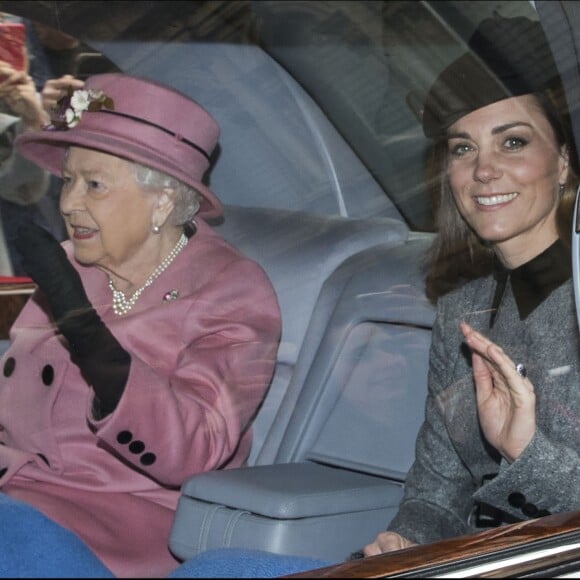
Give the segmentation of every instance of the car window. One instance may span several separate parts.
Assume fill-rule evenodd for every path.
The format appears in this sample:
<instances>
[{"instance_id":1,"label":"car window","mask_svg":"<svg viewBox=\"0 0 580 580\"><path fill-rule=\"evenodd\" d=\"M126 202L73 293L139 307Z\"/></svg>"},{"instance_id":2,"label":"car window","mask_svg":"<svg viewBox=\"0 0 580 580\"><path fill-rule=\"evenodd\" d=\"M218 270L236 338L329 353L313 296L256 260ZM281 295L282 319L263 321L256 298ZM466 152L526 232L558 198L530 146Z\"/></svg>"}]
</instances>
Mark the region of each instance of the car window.
<instances>
[{"instance_id":1,"label":"car window","mask_svg":"<svg viewBox=\"0 0 580 580\"><path fill-rule=\"evenodd\" d=\"M434 231L433 211L426 191L424 169L427 144L416 116L426 88L443 67L465 49L465 41L482 18L497 11L506 15L523 14L536 19L534 8L527 0L511 2L348 2L296 2L263 1L218 4L211 9L178 2L163 15L163 31L151 27L150 21L161 16L157 7L147 14L129 16L120 2L118 30L103 31L88 7L82 21L68 22L68 28L76 31L85 45L69 68L79 67L79 75L106 70L109 64L129 73L150 76L188 93L221 119L222 137L211 182L224 202L250 206L298 209L320 214L358 217L385 216L403 219L413 230ZM42 15L51 23L55 13L47 6L29 11L30 16ZM61 23L68 13L60 12Z\"/></svg>"},{"instance_id":2,"label":"car window","mask_svg":"<svg viewBox=\"0 0 580 580\"><path fill-rule=\"evenodd\" d=\"M428 356L436 312L425 294L426 257L438 230L427 171L431 146L420 123L427 90L442 71L466 50L468 39L483 19L498 14L539 19L534 3L527 0L240 0L235 2L0 2L9 17L27 19L57 76L67 73L83 79L93 74L116 71L164 82L195 99L217 119L222 133L205 180L226 206L225 219L215 225L228 241L257 261L273 282L284 316L276 372L254 424L255 444L248 467L315 466L306 472L318 486L333 480L329 473L337 471L372 490L364 509L380 504L378 527L393 516L415 453L415 438L426 414ZM282 520L257 475L225 501L208 478L184 487L197 515L214 501L238 512L226 529L201 534L198 543L185 534L175 541L187 556L209 538L236 537L235 523L253 510L270 520ZM0 276L24 275L13 261L10 244L11 206L0 210ZM58 214L58 178L52 178L50 195L32 205L42 221L64 237ZM33 289L25 278L17 301L7 309L0 340L8 338L8 328ZM388 480L390 504L386 508L376 479ZM324 546L333 556L340 532ZM317 505L316 517L339 502ZM441 398L452 414L453 392ZM255 487L265 493L257 500L246 490ZM265 481L285 481L275 470ZM550 402L563 415L567 412L555 401ZM336 485L340 493L351 480ZM489 316L485 307L475 315Z\"/></svg>"}]
</instances>

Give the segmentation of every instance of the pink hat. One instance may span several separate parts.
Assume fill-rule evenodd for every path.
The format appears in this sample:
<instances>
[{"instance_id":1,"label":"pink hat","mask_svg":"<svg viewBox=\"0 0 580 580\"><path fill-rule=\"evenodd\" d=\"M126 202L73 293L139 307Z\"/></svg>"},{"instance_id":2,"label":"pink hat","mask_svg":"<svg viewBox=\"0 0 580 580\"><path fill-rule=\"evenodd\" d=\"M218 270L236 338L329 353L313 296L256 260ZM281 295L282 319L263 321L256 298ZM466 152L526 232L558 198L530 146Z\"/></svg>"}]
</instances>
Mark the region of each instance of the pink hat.
<instances>
[{"instance_id":1,"label":"pink hat","mask_svg":"<svg viewBox=\"0 0 580 580\"><path fill-rule=\"evenodd\" d=\"M83 89L72 92L61 104L50 125L40 131L26 132L20 135L15 142L17 150L24 156L56 175L61 175L65 152L70 145L93 149L124 158L163 172L193 187L203 196L199 213L204 218L216 217L222 214L222 204L201 181L210 164L210 156L219 138L219 127L213 118L201 107L188 97L174 90L147 80L116 73L95 75L88 78Z\"/></svg>"}]
</instances>

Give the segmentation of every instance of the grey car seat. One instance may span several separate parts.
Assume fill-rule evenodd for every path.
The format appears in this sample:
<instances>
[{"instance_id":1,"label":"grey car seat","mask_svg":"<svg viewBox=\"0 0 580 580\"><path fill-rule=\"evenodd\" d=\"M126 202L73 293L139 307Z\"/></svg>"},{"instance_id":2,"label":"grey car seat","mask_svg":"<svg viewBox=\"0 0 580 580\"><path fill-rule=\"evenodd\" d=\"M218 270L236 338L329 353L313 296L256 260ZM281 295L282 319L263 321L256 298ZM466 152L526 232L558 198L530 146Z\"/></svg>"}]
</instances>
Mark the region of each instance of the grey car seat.
<instances>
[{"instance_id":1,"label":"grey car seat","mask_svg":"<svg viewBox=\"0 0 580 580\"><path fill-rule=\"evenodd\" d=\"M428 354L434 310L423 293L422 257L430 242L429 236L419 236L399 245L385 244L368 248L345 260L323 284L291 379L302 383L299 389L287 389L258 454L256 464L238 469L197 474L184 484L168 546L173 553L184 560L210 548L241 547L341 561L384 529L394 514L402 496L403 481L414 457L414 441L423 417L427 378Z\"/></svg>"},{"instance_id":2,"label":"grey car seat","mask_svg":"<svg viewBox=\"0 0 580 580\"><path fill-rule=\"evenodd\" d=\"M408 227L401 221L387 217L362 219L312 215L308 213L276 209L254 208L226 205L222 222L215 225L216 230L227 240L263 267L272 282L279 301L282 317L282 333L274 376L266 398L253 424L253 445L248 464L273 462L281 436L279 425L272 425L282 399L296 397L304 381L304 370L309 368L314 352L310 347L303 348L303 342L321 289L325 281L345 259L369 247L381 244L394 245L404 242L408 235ZM325 329L321 326L317 328L319 334ZM300 359L299 370L296 362ZM312 326L311 334L316 331Z\"/></svg>"}]
</instances>

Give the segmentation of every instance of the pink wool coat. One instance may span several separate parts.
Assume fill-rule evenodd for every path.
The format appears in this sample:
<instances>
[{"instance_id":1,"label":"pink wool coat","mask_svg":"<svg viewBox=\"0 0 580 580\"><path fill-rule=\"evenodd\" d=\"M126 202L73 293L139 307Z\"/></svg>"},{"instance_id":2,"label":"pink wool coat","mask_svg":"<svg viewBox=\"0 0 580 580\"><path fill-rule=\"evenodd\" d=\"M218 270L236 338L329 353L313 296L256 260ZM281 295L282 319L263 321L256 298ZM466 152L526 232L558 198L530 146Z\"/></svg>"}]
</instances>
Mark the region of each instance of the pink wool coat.
<instances>
[{"instance_id":1,"label":"pink wool coat","mask_svg":"<svg viewBox=\"0 0 580 580\"><path fill-rule=\"evenodd\" d=\"M114 413L99 421L91 415L93 395L42 305L42 297L36 294L29 300L11 330L11 346L0 361L0 491L35 506L52 519L77 533L112 571L119 577L164 576L179 564L167 550L168 537L182 482L194 473L244 465L251 446L250 422L266 391L273 372L280 331L280 313L274 291L262 268L245 258L200 221L197 232L166 271L144 292L128 316L114 315L107 275L97 268L77 265L89 298L104 322L131 356L131 368L125 391ZM163 297L174 289L179 297L169 301Z\"/></svg>"}]
</instances>

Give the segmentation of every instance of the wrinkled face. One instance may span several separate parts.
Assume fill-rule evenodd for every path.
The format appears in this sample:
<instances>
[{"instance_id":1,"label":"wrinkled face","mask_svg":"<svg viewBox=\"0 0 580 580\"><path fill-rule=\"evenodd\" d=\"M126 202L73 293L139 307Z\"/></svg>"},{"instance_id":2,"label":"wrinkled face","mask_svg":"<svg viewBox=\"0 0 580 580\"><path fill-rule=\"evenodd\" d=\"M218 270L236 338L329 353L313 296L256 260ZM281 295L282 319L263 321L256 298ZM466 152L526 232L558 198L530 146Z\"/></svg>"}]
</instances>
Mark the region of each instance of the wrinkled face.
<instances>
[{"instance_id":1,"label":"wrinkled face","mask_svg":"<svg viewBox=\"0 0 580 580\"><path fill-rule=\"evenodd\" d=\"M566 152L557 145L553 130L531 94L503 100L479 109L459 119L448 129L448 173L449 183L457 206L464 219L482 239L492 243L498 254L508 266L515 267L536 256L549 246L557 238L556 211L559 200L559 184L565 184L568 164Z\"/></svg>"},{"instance_id":2,"label":"wrinkled face","mask_svg":"<svg viewBox=\"0 0 580 580\"><path fill-rule=\"evenodd\" d=\"M81 264L97 266L108 271L121 272L130 268L132 263L143 262L143 254L148 251L148 241L152 236L151 230L155 208L156 195L139 187L135 181L133 165L127 161L111 155L78 147L71 147L65 160L63 171L63 185L60 201L60 208L66 224L68 234L74 246L74 256Z\"/></svg>"}]
</instances>

